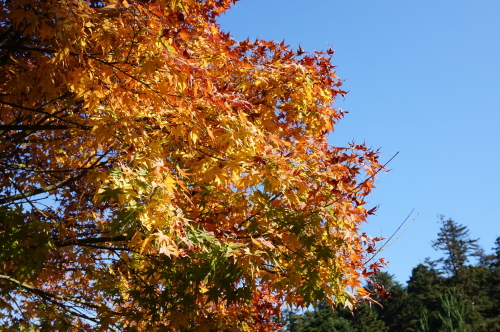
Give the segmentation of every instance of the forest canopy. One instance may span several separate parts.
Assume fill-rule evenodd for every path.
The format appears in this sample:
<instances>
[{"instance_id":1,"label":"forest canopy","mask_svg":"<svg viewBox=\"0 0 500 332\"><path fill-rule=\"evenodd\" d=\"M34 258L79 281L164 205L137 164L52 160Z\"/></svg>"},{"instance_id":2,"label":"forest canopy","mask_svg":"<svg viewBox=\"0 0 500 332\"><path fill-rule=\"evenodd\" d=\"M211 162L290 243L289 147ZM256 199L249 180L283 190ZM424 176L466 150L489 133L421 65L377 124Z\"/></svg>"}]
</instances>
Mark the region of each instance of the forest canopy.
<instances>
[{"instance_id":1,"label":"forest canopy","mask_svg":"<svg viewBox=\"0 0 500 332\"><path fill-rule=\"evenodd\" d=\"M383 169L377 152L361 144L332 147L326 139L345 114L333 104L336 97L345 94L331 62L333 51L294 51L283 42L260 40L235 41L216 24L216 18L234 2L229 0L88 1L76 0L5 0L0 2L0 309L0 324L7 329L149 331L153 329L215 331L273 330L281 325L274 318L283 305L306 306L321 300L350 307L371 295L360 283L379 269L384 260L370 260L378 242L359 230L373 210L365 206L365 197L371 192L375 175Z\"/></svg>"}]
</instances>

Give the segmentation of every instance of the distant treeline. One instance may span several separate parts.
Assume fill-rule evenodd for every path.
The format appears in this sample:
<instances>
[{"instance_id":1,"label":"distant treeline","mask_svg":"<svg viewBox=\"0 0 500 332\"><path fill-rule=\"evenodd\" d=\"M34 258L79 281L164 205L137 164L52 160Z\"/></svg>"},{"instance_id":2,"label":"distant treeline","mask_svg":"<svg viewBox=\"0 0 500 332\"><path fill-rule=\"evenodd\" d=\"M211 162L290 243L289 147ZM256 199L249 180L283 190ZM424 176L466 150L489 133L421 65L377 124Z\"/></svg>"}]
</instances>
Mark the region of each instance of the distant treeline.
<instances>
[{"instance_id":1,"label":"distant treeline","mask_svg":"<svg viewBox=\"0 0 500 332\"><path fill-rule=\"evenodd\" d=\"M429 259L413 268L410 278L405 286L394 280L394 276L384 272L374 275L373 280L390 292L389 298L373 297L381 305L366 303L362 304L353 313L348 309L339 307L332 310L330 306L320 303L314 310L299 314L289 311L284 312L282 318L286 330L296 332L387 332L489 332L500 331L500 236L496 239L492 254L487 254L478 244L476 239L471 239L467 227L440 216L441 227L437 239L431 245L443 254L441 258L433 261ZM370 291L375 291L369 282L366 287ZM473 265L470 258L475 258Z\"/></svg>"}]
</instances>

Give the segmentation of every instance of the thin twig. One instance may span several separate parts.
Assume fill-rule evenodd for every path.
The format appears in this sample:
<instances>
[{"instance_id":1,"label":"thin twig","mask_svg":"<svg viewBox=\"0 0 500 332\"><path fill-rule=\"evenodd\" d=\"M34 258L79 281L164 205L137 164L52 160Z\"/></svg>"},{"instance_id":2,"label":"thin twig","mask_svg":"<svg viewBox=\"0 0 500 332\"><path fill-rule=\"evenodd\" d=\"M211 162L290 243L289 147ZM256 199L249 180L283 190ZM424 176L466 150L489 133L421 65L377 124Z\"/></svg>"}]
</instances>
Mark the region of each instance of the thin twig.
<instances>
[{"instance_id":1,"label":"thin twig","mask_svg":"<svg viewBox=\"0 0 500 332\"><path fill-rule=\"evenodd\" d=\"M365 263L366 264L369 262L382 251L387 247L387 243L396 235L401 228L406 222L412 214L414 210L414 207L409 214L399 226L396 230L387 240L374 255L369 258ZM414 220L417 218L415 217L413 220Z\"/></svg>"},{"instance_id":2,"label":"thin twig","mask_svg":"<svg viewBox=\"0 0 500 332\"><path fill-rule=\"evenodd\" d=\"M374 178L380 171L384 170L387 165L399 154L399 151L398 151L383 165L372 175L368 177L352 190L355 191L368 181ZM330 203L324 206L324 208L328 207L340 200L343 197L338 197L337 199Z\"/></svg>"}]
</instances>

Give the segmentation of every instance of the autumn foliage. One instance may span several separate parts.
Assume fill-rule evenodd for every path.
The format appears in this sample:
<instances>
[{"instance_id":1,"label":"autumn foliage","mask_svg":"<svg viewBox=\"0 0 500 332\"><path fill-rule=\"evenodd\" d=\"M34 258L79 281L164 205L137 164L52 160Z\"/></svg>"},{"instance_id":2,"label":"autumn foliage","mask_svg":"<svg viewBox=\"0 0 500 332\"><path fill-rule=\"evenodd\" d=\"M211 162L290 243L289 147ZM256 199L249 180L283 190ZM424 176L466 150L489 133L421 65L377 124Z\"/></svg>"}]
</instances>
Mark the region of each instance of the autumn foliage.
<instances>
[{"instance_id":1,"label":"autumn foliage","mask_svg":"<svg viewBox=\"0 0 500 332\"><path fill-rule=\"evenodd\" d=\"M295 52L283 42L261 40L236 42L214 22L233 0L138 0L134 1L32 0L1 0L0 15L0 323L8 329L153 331L158 330L268 331L280 327L272 318L283 305L305 306L325 297L332 304L352 305L370 295L359 286L362 279L378 269L381 261L367 261L375 249L376 241L358 230L369 214L363 201L372 188L373 176L382 169L376 152L362 145L330 146L326 138L344 114L332 104L334 98L345 93L330 61L333 52Z\"/></svg>"}]
</instances>

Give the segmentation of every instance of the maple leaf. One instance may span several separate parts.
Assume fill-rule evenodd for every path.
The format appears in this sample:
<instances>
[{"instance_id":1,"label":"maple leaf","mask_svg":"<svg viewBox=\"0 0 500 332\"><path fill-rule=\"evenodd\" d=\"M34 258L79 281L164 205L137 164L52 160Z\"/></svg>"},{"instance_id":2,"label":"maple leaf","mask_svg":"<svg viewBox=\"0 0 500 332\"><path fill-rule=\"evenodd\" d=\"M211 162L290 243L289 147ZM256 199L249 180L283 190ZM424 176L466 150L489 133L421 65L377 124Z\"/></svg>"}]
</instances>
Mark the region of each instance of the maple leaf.
<instances>
[{"instance_id":1,"label":"maple leaf","mask_svg":"<svg viewBox=\"0 0 500 332\"><path fill-rule=\"evenodd\" d=\"M305 53L307 53L301 48L300 43L297 50L297 55L300 56Z\"/></svg>"}]
</instances>

